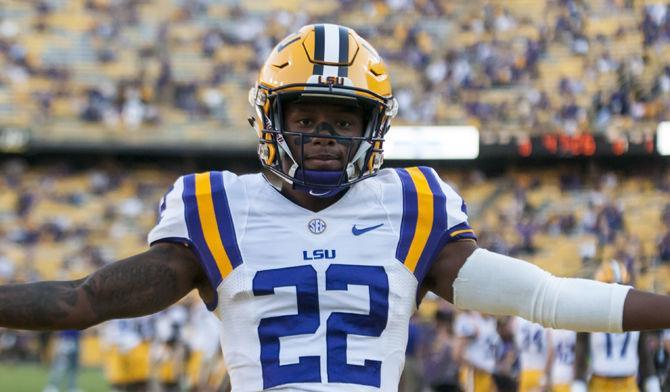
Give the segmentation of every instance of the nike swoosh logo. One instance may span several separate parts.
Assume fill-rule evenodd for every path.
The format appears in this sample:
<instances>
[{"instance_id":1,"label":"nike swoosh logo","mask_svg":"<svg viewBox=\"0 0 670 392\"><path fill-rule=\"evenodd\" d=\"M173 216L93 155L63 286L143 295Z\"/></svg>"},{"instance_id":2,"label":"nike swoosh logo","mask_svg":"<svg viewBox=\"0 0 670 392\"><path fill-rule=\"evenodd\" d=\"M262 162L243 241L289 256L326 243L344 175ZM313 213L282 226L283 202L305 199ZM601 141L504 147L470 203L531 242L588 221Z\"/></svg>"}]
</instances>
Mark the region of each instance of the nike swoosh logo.
<instances>
[{"instance_id":1,"label":"nike swoosh logo","mask_svg":"<svg viewBox=\"0 0 670 392\"><path fill-rule=\"evenodd\" d=\"M384 223L364 228L357 228L355 224L352 228L352 234L356 236L358 236L370 231L374 230L384 225L382 224Z\"/></svg>"}]
</instances>

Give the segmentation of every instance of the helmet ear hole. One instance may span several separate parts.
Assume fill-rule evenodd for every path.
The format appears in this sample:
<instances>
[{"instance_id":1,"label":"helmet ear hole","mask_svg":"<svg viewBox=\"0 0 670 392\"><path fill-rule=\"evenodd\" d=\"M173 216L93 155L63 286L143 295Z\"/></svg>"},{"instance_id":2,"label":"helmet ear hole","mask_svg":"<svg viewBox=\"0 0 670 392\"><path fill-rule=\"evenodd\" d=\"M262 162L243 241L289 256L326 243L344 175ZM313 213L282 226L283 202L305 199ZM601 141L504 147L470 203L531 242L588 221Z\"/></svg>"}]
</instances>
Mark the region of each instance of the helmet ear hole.
<instances>
[{"instance_id":1,"label":"helmet ear hole","mask_svg":"<svg viewBox=\"0 0 670 392\"><path fill-rule=\"evenodd\" d=\"M376 141L373 146L373 148L367 163L367 167L370 172L374 172L380 168L383 162L383 156L381 148L381 141Z\"/></svg>"},{"instance_id":2,"label":"helmet ear hole","mask_svg":"<svg viewBox=\"0 0 670 392\"><path fill-rule=\"evenodd\" d=\"M258 153L260 158L265 165L272 166L276 155L276 150L274 145L265 143L260 143L258 149Z\"/></svg>"},{"instance_id":3,"label":"helmet ear hole","mask_svg":"<svg viewBox=\"0 0 670 392\"><path fill-rule=\"evenodd\" d=\"M371 153L368 162L368 166L367 164L368 171L372 172L374 169L374 163L376 159L376 153Z\"/></svg>"},{"instance_id":4,"label":"helmet ear hole","mask_svg":"<svg viewBox=\"0 0 670 392\"><path fill-rule=\"evenodd\" d=\"M273 165L276 154L276 149L274 145L270 144L265 146L269 147L268 148L268 155L266 159L266 164L269 165Z\"/></svg>"},{"instance_id":5,"label":"helmet ear hole","mask_svg":"<svg viewBox=\"0 0 670 392\"><path fill-rule=\"evenodd\" d=\"M261 158L266 165L273 165L275 160L276 154L276 149L272 135L266 132L263 138L265 140L261 144L263 151L259 151Z\"/></svg>"}]
</instances>

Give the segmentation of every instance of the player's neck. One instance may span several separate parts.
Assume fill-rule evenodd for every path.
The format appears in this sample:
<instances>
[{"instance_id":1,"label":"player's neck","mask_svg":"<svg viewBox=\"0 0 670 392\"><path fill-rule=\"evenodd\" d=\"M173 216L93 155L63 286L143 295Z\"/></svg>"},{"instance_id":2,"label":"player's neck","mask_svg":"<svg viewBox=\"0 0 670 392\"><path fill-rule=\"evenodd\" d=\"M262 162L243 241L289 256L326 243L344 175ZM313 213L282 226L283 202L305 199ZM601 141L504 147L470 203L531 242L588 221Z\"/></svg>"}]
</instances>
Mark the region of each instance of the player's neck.
<instances>
[{"instance_id":1,"label":"player's neck","mask_svg":"<svg viewBox=\"0 0 670 392\"><path fill-rule=\"evenodd\" d=\"M306 191L294 189L290 184L283 183L281 189L281 193L290 200L301 207L314 212L317 212L327 208L338 201L346 192L346 191L341 192L334 196L327 198L310 196Z\"/></svg>"}]
</instances>

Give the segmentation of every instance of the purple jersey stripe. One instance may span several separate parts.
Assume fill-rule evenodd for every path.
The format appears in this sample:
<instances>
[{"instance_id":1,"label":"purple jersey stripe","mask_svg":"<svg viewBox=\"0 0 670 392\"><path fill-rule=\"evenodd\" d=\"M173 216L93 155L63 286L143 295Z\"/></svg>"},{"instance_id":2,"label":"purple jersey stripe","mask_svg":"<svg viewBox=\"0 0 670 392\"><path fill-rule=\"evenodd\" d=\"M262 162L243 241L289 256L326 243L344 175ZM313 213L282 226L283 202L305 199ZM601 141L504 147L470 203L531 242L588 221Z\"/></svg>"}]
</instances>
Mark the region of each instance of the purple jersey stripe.
<instances>
[{"instance_id":1,"label":"purple jersey stripe","mask_svg":"<svg viewBox=\"0 0 670 392\"><path fill-rule=\"evenodd\" d=\"M222 242L231 263L233 269L240 265L242 262L241 254L236 237L233 221L224 185L222 172L213 172L210 172L210 180L213 203L219 232L222 238Z\"/></svg>"},{"instance_id":2,"label":"purple jersey stripe","mask_svg":"<svg viewBox=\"0 0 670 392\"><path fill-rule=\"evenodd\" d=\"M442 248L442 238L446 230L447 224L446 197L434 173L430 168L421 166L419 169L425 177L428 183L430 189L433 195L433 222L430 234L415 269L414 273L420 283L421 283L426 274L433 262L435 257Z\"/></svg>"},{"instance_id":3,"label":"purple jersey stripe","mask_svg":"<svg viewBox=\"0 0 670 392\"><path fill-rule=\"evenodd\" d=\"M214 258L205 240L199 215L195 191L195 174L191 174L183 177L184 185L184 189L182 195L184 206L185 219L190 240L194 246L194 250L205 270L212 287L216 289L222 280L221 275Z\"/></svg>"},{"instance_id":4,"label":"purple jersey stripe","mask_svg":"<svg viewBox=\"0 0 670 392\"><path fill-rule=\"evenodd\" d=\"M400 235L399 241L396 250L396 259L404 263L408 254L411 243L415 233L418 211L417 191L409 173L404 169L395 169L401 181L403 196L403 214L401 222Z\"/></svg>"},{"instance_id":5,"label":"purple jersey stripe","mask_svg":"<svg viewBox=\"0 0 670 392\"><path fill-rule=\"evenodd\" d=\"M477 239L476 235L470 226L467 222L463 222L449 229L446 234L445 237L446 242L445 243L461 239L472 239L476 240Z\"/></svg>"}]
</instances>

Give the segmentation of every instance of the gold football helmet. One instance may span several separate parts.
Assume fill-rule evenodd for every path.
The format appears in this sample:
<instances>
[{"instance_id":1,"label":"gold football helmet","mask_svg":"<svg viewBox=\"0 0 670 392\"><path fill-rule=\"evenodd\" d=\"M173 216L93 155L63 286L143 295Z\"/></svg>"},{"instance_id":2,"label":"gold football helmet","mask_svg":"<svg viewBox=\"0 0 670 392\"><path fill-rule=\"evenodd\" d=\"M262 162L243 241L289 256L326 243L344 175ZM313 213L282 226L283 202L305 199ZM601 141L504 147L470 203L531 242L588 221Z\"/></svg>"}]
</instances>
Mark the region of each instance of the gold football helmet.
<instances>
[{"instance_id":1,"label":"gold football helmet","mask_svg":"<svg viewBox=\"0 0 670 392\"><path fill-rule=\"evenodd\" d=\"M383 61L375 49L352 29L342 26L330 24L317 24L302 27L298 32L283 39L273 50L262 67L256 85L249 90L249 101L256 114L248 119L256 130L259 138L258 154L262 165L296 187L307 190L321 190L312 194L330 196L363 179L375 175L383 162L383 141L391 120L397 114L397 102L392 94L390 77ZM283 128L282 105L288 99L313 100L351 104L364 108L366 124L363 137L347 137L324 134L323 138L348 139L336 141L349 143L355 151L351 151L347 165L336 173L327 172L307 173L302 162L293 156L286 142L286 136L301 136Z\"/></svg>"}]
</instances>

